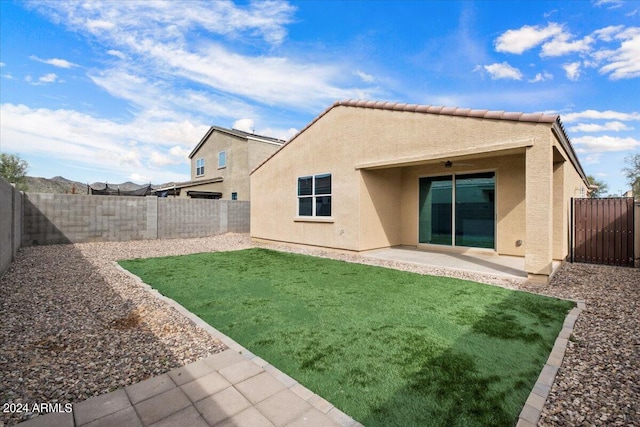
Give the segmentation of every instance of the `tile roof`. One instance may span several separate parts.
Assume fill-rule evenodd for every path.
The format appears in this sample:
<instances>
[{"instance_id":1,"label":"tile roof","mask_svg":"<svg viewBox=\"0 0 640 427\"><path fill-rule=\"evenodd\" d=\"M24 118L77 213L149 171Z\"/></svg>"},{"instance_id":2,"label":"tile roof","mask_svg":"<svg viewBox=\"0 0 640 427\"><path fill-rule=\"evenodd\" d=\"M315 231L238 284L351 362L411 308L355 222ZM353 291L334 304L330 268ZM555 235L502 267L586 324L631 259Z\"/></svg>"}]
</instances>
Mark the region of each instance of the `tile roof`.
<instances>
[{"instance_id":1,"label":"tile roof","mask_svg":"<svg viewBox=\"0 0 640 427\"><path fill-rule=\"evenodd\" d=\"M426 105L374 101L357 100L345 100L336 102L324 112L324 113L337 106L345 106L409 112L445 115L468 117L505 120L529 122L548 123L552 123L556 121L559 115L549 115L542 113L532 113L510 112L490 110Z\"/></svg>"}]
</instances>

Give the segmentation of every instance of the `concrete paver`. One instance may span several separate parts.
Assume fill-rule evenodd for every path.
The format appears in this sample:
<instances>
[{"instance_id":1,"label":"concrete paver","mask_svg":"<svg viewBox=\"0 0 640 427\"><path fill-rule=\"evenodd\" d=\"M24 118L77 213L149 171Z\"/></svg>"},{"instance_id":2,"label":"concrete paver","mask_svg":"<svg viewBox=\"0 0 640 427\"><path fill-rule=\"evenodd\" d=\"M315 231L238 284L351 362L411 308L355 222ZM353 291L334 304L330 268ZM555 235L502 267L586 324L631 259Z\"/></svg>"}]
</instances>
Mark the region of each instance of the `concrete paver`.
<instances>
[{"instance_id":1,"label":"concrete paver","mask_svg":"<svg viewBox=\"0 0 640 427\"><path fill-rule=\"evenodd\" d=\"M123 427L142 427L143 425L132 406L122 410L98 419L83 426L84 427L110 427L114 426Z\"/></svg>"},{"instance_id":2,"label":"concrete paver","mask_svg":"<svg viewBox=\"0 0 640 427\"><path fill-rule=\"evenodd\" d=\"M167 373L159 376L150 378L142 382L125 387L125 390L132 404L136 404L142 401L171 389L175 387L175 383L171 379Z\"/></svg>"},{"instance_id":3,"label":"concrete paver","mask_svg":"<svg viewBox=\"0 0 640 427\"><path fill-rule=\"evenodd\" d=\"M247 408L252 404L239 392L232 386L222 391L206 398L196 403L195 406L204 418L210 425L214 425L224 420L237 414Z\"/></svg>"},{"instance_id":4,"label":"concrete paver","mask_svg":"<svg viewBox=\"0 0 640 427\"><path fill-rule=\"evenodd\" d=\"M201 360L212 369L218 371L227 367L246 360L242 355L235 351L223 351L225 352L218 353Z\"/></svg>"},{"instance_id":5,"label":"concrete paver","mask_svg":"<svg viewBox=\"0 0 640 427\"><path fill-rule=\"evenodd\" d=\"M289 390L286 389L264 400L256 405L256 408L262 413L276 426L282 426L293 421L311 408L311 405Z\"/></svg>"},{"instance_id":6,"label":"concrete paver","mask_svg":"<svg viewBox=\"0 0 640 427\"><path fill-rule=\"evenodd\" d=\"M288 427L338 427L339 425L329 418L324 414L315 408L311 408L311 409L304 413L298 418L292 422L286 425Z\"/></svg>"},{"instance_id":7,"label":"concrete paver","mask_svg":"<svg viewBox=\"0 0 640 427\"><path fill-rule=\"evenodd\" d=\"M181 368L179 368L169 372L168 374L175 383L180 386L196 379L214 372L214 370L205 363L204 360L199 360L199 361L192 363Z\"/></svg>"},{"instance_id":8,"label":"concrete paver","mask_svg":"<svg viewBox=\"0 0 640 427\"><path fill-rule=\"evenodd\" d=\"M170 390L155 396L147 400L141 402L135 405L135 409L143 423L146 425L152 424L176 412L189 406L191 403L185 394L178 388L174 388Z\"/></svg>"},{"instance_id":9,"label":"concrete paver","mask_svg":"<svg viewBox=\"0 0 640 427\"><path fill-rule=\"evenodd\" d=\"M191 402L196 402L225 389L232 385L217 372L213 372L181 386L182 391L187 395Z\"/></svg>"},{"instance_id":10,"label":"concrete paver","mask_svg":"<svg viewBox=\"0 0 640 427\"><path fill-rule=\"evenodd\" d=\"M198 411L193 406L189 406L152 425L152 427L209 427L208 423L204 420Z\"/></svg>"},{"instance_id":11,"label":"concrete paver","mask_svg":"<svg viewBox=\"0 0 640 427\"><path fill-rule=\"evenodd\" d=\"M70 411L69 413L53 413L39 416L30 420L23 422L18 425L21 427L50 427L54 426L59 427L74 427L74 420L73 415Z\"/></svg>"},{"instance_id":12,"label":"concrete paver","mask_svg":"<svg viewBox=\"0 0 640 427\"><path fill-rule=\"evenodd\" d=\"M216 425L216 427L274 427L274 424L272 423L253 406L231 417Z\"/></svg>"},{"instance_id":13,"label":"concrete paver","mask_svg":"<svg viewBox=\"0 0 640 427\"><path fill-rule=\"evenodd\" d=\"M253 405L277 393L286 388L285 385L266 372L257 375L235 385L235 388L239 390Z\"/></svg>"},{"instance_id":14,"label":"concrete paver","mask_svg":"<svg viewBox=\"0 0 640 427\"><path fill-rule=\"evenodd\" d=\"M222 369L219 371L222 376L232 383L237 383L243 381L260 373L265 371L257 365L248 360L244 361L240 362Z\"/></svg>"},{"instance_id":15,"label":"concrete paver","mask_svg":"<svg viewBox=\"0 0 640 427\"><path fill-rule=\"evenodd\" d=\"M89 399L74 405L73 410L76 425L81 426L88 423L103 417L128 408L131 404L127 395L123 388L116 391Z\"/></svg>"}]
</instances>

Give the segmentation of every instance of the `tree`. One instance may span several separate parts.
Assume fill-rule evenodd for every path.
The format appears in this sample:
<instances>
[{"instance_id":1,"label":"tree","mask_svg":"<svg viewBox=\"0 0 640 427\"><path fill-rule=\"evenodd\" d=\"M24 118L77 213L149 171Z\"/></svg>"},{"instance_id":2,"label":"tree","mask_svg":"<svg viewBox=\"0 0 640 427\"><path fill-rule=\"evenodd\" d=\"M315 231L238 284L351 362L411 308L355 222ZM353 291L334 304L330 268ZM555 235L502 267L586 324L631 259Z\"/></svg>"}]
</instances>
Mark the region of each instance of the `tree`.
<instances>
[{"instance_id":1,"label":"tree","mask_svg":"<svg viewBox=\"0 0 640 427\"><path fill-rule=\"evenodd\" d=\"M636 154L625 156L625 163L628 165L624 168L622 170L627 179L628 184L630 185L633 192L635 198L638 199L640 198L640 153Z\"/></svg>"},{"instance_id":2,"label":"tree","mask_svg":"<svg viewBox=\"0 0 640 427\"><path fill-rule=\"evenodd\" d=\"M28 163L17 155L2 153L0 153L0 175L10 183L15 184L18 189L22 191L27 191L28 187L26 183L26 175L28 168Z\"/></svg>"},{"instance_id":3,"label":"tree","mask_svg":"<svg viewBox=\"0 0 640 427\"><path fill-rule=\"evenodd\" d=\"M587 178L590 184L598 187L597 189L593 190L590 194L590 198L595 198L604 197L607 192L608 188L608 184L601 180L597 179L591 175L588 175Z\"/></svg>"}]
</instances>

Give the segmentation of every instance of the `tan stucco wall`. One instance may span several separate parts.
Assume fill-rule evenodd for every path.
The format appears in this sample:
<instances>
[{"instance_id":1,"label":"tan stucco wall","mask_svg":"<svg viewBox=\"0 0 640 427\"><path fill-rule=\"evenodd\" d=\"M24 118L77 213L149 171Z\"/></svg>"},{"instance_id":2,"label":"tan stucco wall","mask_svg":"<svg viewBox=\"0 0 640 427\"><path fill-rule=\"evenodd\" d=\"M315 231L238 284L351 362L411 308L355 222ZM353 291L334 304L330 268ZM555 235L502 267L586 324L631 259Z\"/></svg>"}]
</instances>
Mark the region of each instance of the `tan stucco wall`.
<instances>
[{"instance_id":1,"label":"tan stucco wall","mask_svg":"<svg viewBox=\"0 0 640 427\"><path fill-rule=\"evenodd\" d=\"M341 106L332 109L251 175L252 196L251 235L257 238L359 251L394 245L416 245L418 237L418 177L492 171L496 173L496 250L498 254L524 256L527 270L532 276L548 276L551 271L551 259L564 259L568 253L570 199L584 184L552 130L552 124L482 119ZM297 177L329 172L333 175L332 218L325 222L297 219ZM444 160L453 160L453 168L444 168Z\"/></svg>"},{"instance_id":2,"label":"tan stucco wall","mask_svg":"<svg viewBox=\"0 0 640 427\"><path fill-rule=\"evenodd\" d=\"M207 140L191 158L191 179L206 179L220 177L224 178L222 182L195 187L190 187L189 190L208 191L222 192L222 199L231 199L232 192L238 192L238 200L250 200L250 186L249 173L254 167L277 150L281 146L252 140L248 140L218 131L213 131ZM196 177L196 160L204 157L205 163L205 175ZM226 151L226 167L218 169L218 155L219 151Z\"/></svg>"}]
</instances>

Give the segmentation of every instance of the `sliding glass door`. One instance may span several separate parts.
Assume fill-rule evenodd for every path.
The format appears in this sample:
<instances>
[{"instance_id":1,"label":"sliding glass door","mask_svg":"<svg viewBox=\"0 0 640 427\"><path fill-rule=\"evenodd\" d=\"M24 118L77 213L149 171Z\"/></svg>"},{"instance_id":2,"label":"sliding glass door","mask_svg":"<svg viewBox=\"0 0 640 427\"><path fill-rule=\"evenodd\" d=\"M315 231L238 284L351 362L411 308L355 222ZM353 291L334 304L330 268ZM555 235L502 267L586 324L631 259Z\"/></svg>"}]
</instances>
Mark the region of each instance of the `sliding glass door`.
<instances>
[{"instance_id":1,"label":"sliding glass door","mask_svg":"<svg viewBox=\"0 0 640 427\"><path fill-rule=\"evenodd\" d=\"M495 176L494 172L484 173L420 178L419 185L419 243L462 246L467 247L495 248Z\"/></svg>"}]
</instances>

